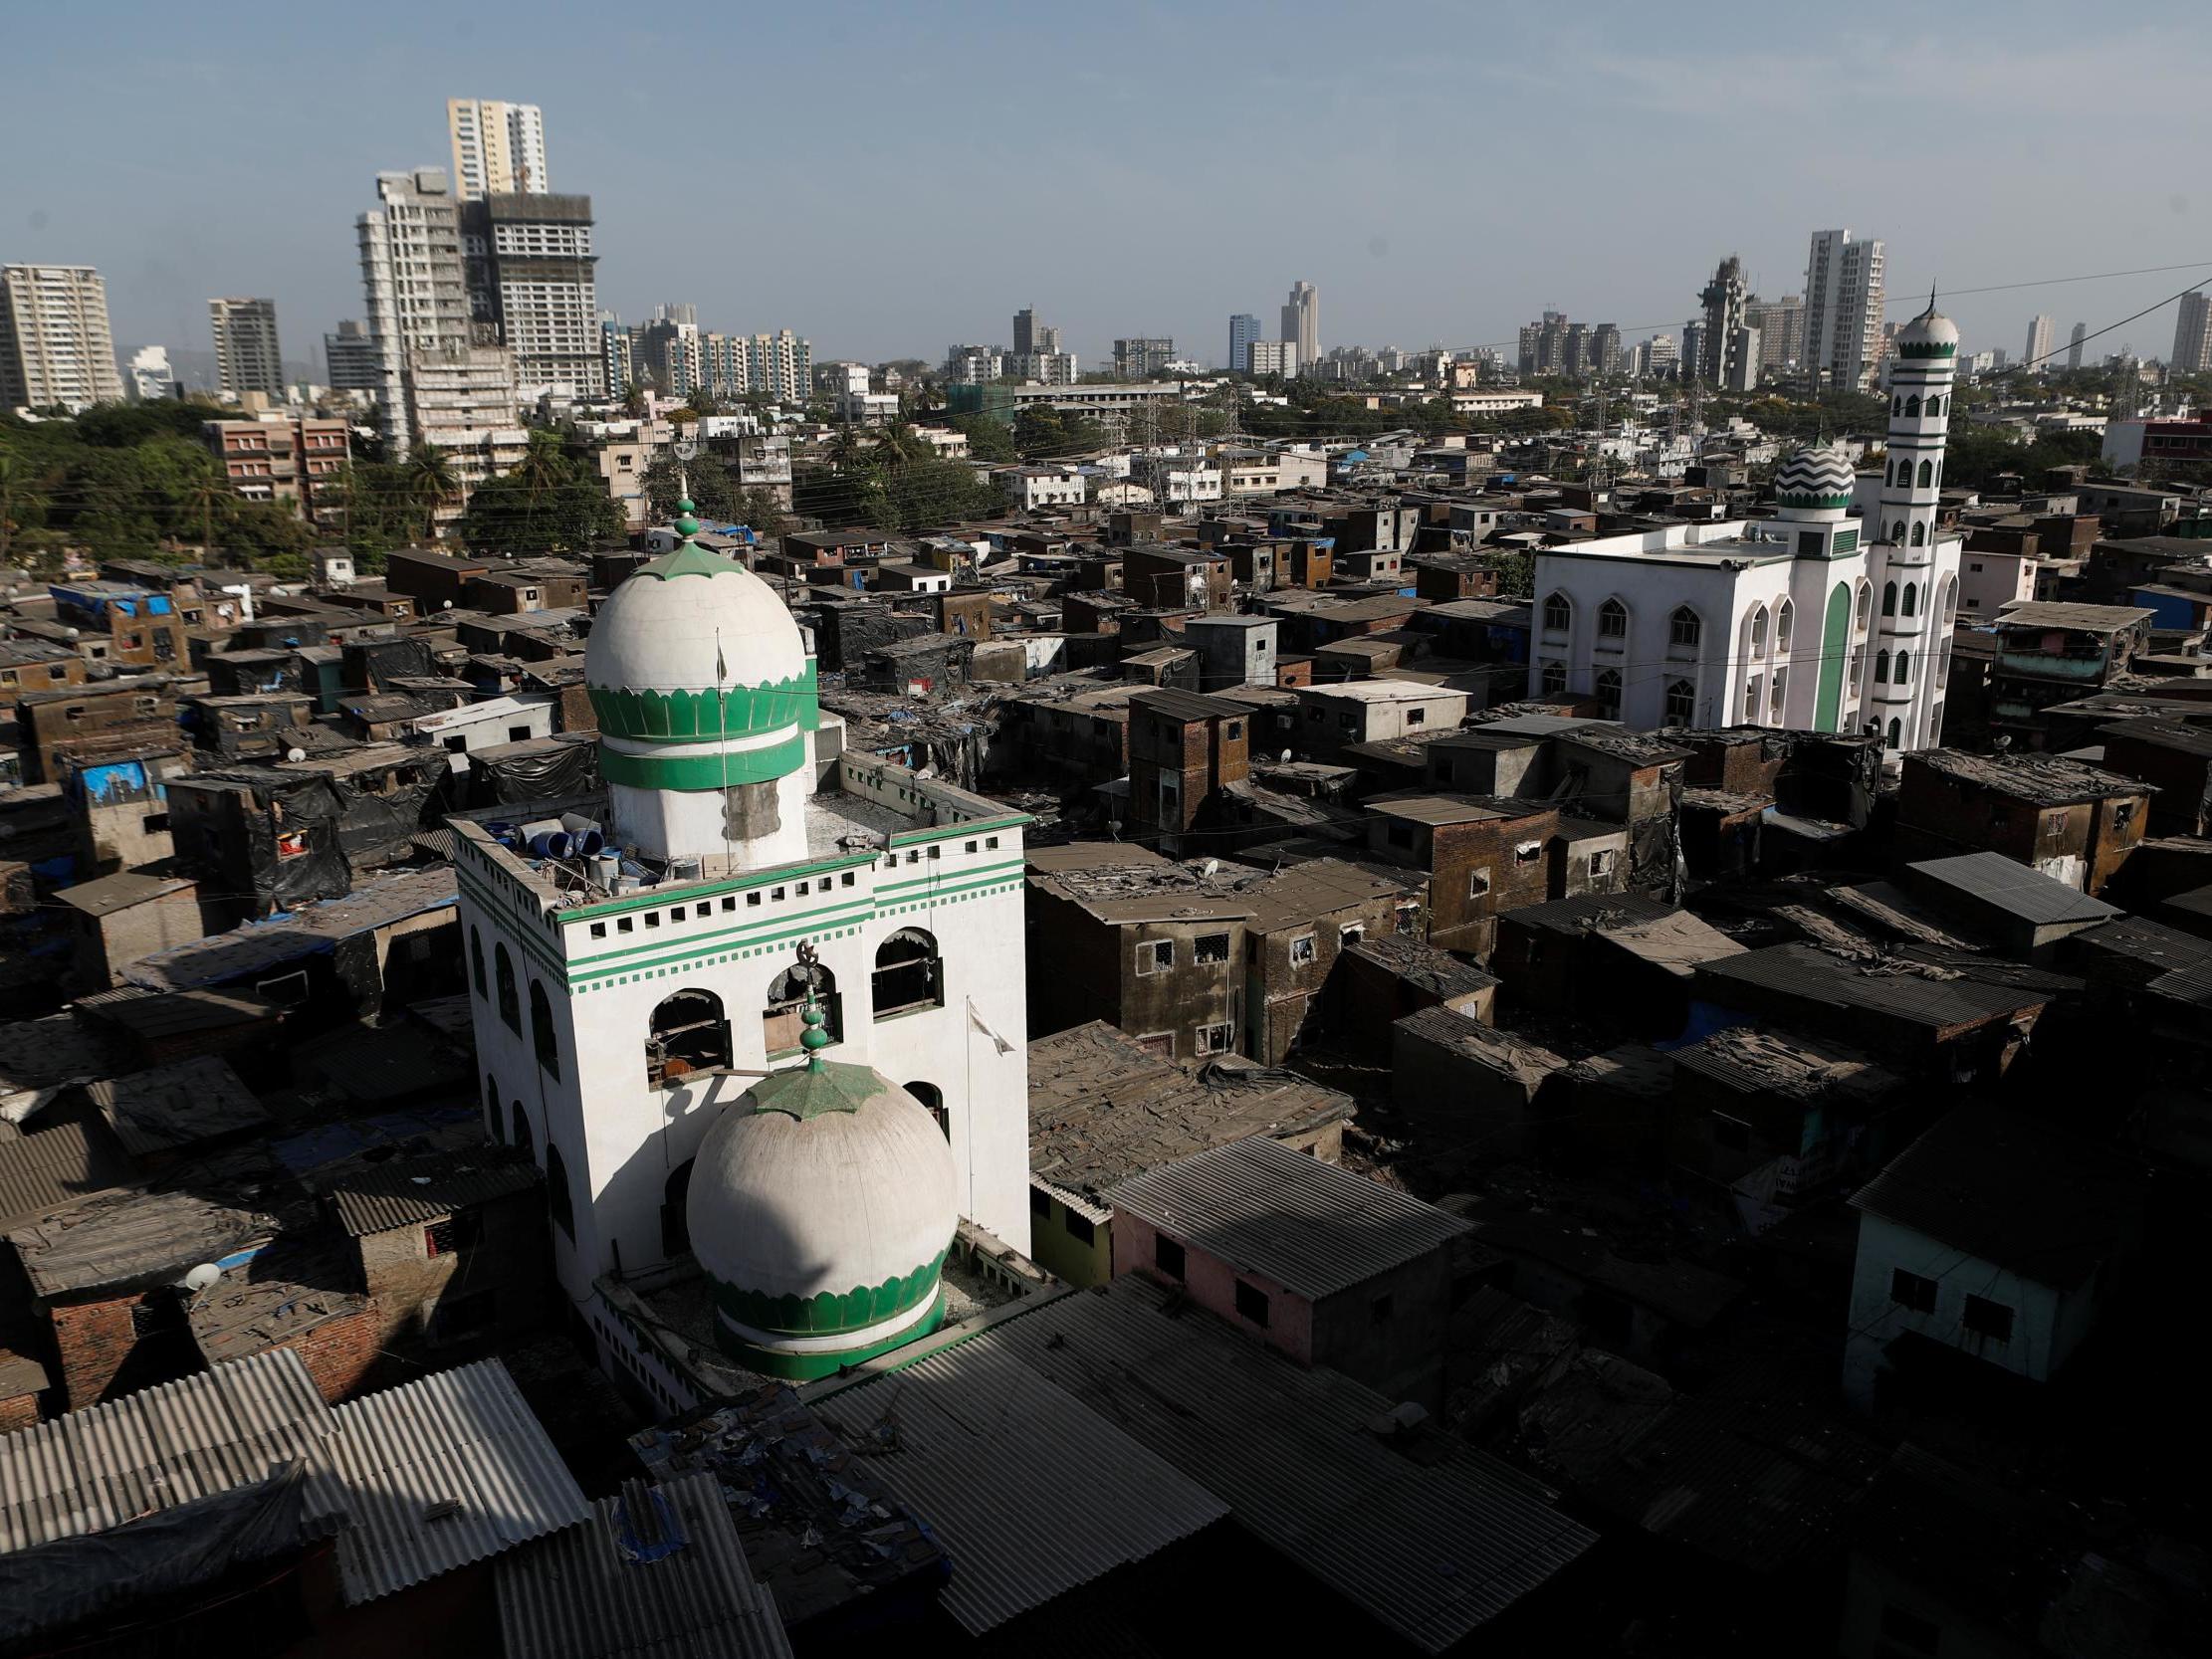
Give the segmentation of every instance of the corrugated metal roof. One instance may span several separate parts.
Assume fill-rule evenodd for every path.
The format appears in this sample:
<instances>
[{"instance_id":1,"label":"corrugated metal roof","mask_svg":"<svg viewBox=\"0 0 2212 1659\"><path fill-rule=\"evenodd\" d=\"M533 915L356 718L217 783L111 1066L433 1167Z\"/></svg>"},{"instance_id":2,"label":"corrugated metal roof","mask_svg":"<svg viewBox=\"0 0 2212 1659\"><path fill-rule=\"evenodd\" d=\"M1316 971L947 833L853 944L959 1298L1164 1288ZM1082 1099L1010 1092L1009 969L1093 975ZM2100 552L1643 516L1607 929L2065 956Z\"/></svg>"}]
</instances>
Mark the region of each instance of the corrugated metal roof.
<instances>
[{"instance_id":1,"label":"corrugated metal roof","mask_svg":"<svg viewBox=\"0 0 2212 1659\"><path fill-rule=\"evenodd\" d=\"M349 1605L371 1600L590 1518L590 1507L502 1362L491 1358L334 1407L319 1457L343 1488L351 1524L338 1541L338 1559L343 1596Z\"/></svg>"},{"instance_id":2,"label":"corrugated metal roof","mask_svg":"<svg viewBox=\"0 0 2212 1659\"><path fill-rule=\"evenodd\" d=\"M1978 899L2016 919L2037 926L2107 921L2123 915L2118 908L2089 896L2033 868L1991 851L1982 851L1911 864L1908 869L1925 882Z\"/></svg>"},{"instance_id":3,"label":"corrugated metal roof","mask_svg":"<svg viewBox=\"0 0 2212 1659\"><path fill-rule=\"evenodd\" d=\"M1167 1291L1134 1274L1095 1291L1062 1297L981 1334L957 1351L993 1346L1007 1349L1091 1410L1224 1501L1240 1525L1384 1624L1430 1653L1444 1650L1562 1569L1596 1543L1596 1535L1556 1511L1537 1488L1448 1437L1437 1437L1434 1461L1403 1456L1368 1430L1395 1402L1328 1367L1305 1367L1202 1315L1166 1313Z\"/></svg>"},{"instance_id":4,"label":"corrugated metal roof","mask_svg":"<svg viewBox=\"0 0 2212 1659\"><path fill-rule=\"evenodd\" d=\"M2058 992L2035 985L2014 986L2001 981L1991 966L1984 977L1947 976L1958 970L1916 962L1900 954L1872 959L1846 958L1801 941L1770 946L1699 964L1699 993L1726 1004L1731 984L1758 986L1822 1004L1841 1016L1855 1010L1908 1021L1934 1031L2006 1017L2050 1003Z\"/></svg>"},{"instance_id":5,"label":"corrugated metal roof","mask_svg":"<svg viewBox=\"0 0 2212 1659\"><path fill-rule=\"evenodd\" d=\"M529 1187L537 1182L538 1170L532 1155L518 1148L484 1146L408 1159L361 1164L348 1169L326 1185L340 1225L349 1237L427 1222Z\"/></svg>"},{"instance_id":6,"label":"corrugated metal roof","mask_svg":"<svg viewBox=\"0 0 2212 1659\"><path fill-rule=\"evenodd\" d=\"M588 1520L503 1557L496 1570L496 1592L508 1659L778 1659L792 1651L770 1591L756 1583L716 1476L701 1472L658 1486L628 1481L620 1496L601 1500Z\"/></svg>"},{"instance_id":7,"label":"corrugated metal roof","mask_svg":"<svg viewBox=\"0 0 2212 1659\"><path fill-rule=\"evenodd\" d=\"M2065 1134L2015 1110L1982 1103L1955 1110L1926 1131L1849 1201L1857 1208L2046 1286L2069 1290L2087 1280L2131 1235L2146 1195L2142 1166L2097 1144Z\"/></svg>"},{"instance_id":8,"label":"corrugated metal roof","mask_svg":"<svg viewBox=\"0 0 2212 1659\"><path fill-rule=\"evenodd\" d=\"M0 1552L106 1531L150 1511L164 1510L263 1479L279 1465L306 1455L330 1427L330 1412L297 1352L279 1348L36 1425L0 1439Z\"/></svg>"},{"instance_id":9,"label":"corrugated metal roof","mask_svg":"<svg viewBox=\"0 0 2212 1659\"><path fill-rule=\"evenodd\" d=\"M1229 1513L1224 1502L994 1343L970 1342L816 1402L816 1410L858 1448L880 1453L873 1466L928 1523L952 1555L955 1570L939 1602L970 1634L981 1634L1073 1588L1201 1531Z\"/></svg>"},{"instance_id":10,"label":"corrugated metal roof","mask_svg":"<svg viewBox=\"0 0 2212 1659\"><path fill-rule=\"evenodd\" d=\"M237 1131L252 1129L270 1122L267 1110L226 1061L213 1056L196 1056L172 1064L91 1084L88 1095L126 1151L135 1156L179 1147Z\"/></svg>"},{"instance_id":11,"label":"corrugated metal roof","mask_svg":"<svg viewBox=\"0 0 2212 1659\"><path fill-rule=\"evenodd\" d=\"M1430 1251L1470 1230L1466 1222L1423 1201L1259 1137L1234 1141L1142 1173L1108 1190L1106 1202L1242 1270L1262 1276L1302 1297L1323 1298Z\"/></svg>"},{"instance_id":12,"label":"corrugated metal roof","mask_svg":"<svg viewBox=\"0 0 2212 1659\"><path fill-rule=\"evenodd\" d=\"M0 1228L10 1227L83 1196L119 1186L127 1179L128 1162L118 1155L109 1138L80 1124L67 1124L0 1141Z\"/></svg>"}]
</instances>

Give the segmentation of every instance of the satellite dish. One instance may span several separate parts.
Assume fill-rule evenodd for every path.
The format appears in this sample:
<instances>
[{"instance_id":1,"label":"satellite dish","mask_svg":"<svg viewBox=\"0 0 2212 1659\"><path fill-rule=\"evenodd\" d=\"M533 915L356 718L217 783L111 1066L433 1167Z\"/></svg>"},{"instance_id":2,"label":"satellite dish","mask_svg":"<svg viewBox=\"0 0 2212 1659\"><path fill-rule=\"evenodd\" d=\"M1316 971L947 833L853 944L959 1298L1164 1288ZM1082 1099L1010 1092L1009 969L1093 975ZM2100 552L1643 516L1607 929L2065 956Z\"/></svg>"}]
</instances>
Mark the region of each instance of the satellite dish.
<instances>
[{"instance_id":1,"label":"satellite dish","mask_svg":"<svg viewBox=\"0 0 2212 1659\"><path fill-rule=\"evenodd\" d=\"M453 601L449 599L441 601L441 608L445 609L449 609L453 608Z\"/></svg>"},{"instance_id":2,"label":"satellite dish","mask_svg":"<svg viewBox=\"0 0 2212 1659\"><path fill-rule=\"evenodd\" d=\"M696 441L687 438L677 441L673 446L673 452L679 460L687 462L697 457L700 449Z\"/></svg>"},{"instance_id":3,"label":"satellite dish","mask_svg":"<svg viewBox=\"0 0 2212 1659\"><path fill-rule=\"evenodd\" d=\"M191 1268L179 1283L179 1288L195 1295L206 1290L222 1278L222 1269L214 1263L202 1263Z\"/></svg>"},{"instance_id":4,"label":"satellite dish","mask_svg":"<svg viewBox=\"0 0 2212 1659\"><path fill-rule=\"evenodd\" d=\"M296 762L307 759L306 750L295 746L287 749L286 754L286 760Z\"/></svg>"}]
</instances>

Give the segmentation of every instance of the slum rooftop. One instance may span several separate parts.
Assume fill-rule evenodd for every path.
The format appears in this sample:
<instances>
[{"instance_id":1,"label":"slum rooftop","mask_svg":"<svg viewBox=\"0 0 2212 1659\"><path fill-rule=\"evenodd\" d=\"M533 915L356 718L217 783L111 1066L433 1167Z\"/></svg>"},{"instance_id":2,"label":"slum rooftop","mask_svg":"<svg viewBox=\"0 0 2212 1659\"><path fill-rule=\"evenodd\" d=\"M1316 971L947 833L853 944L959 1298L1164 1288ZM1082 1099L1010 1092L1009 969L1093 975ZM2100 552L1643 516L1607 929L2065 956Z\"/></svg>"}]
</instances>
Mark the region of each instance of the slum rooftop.
<instances>
[{"instance_id":1,"label":"slum rooftop","mask_svg":"<svg viewBox=\"0 0 2212 1659\"><path fill-rule=\"evenodd\" d=\"M1227 1055L1196 1067L1157 1057L1110 1023L1095 1020L1029 1043L1030 1167L1032 1178L1097 1221L1107 1216L1103 1192L1125 1177L1211 1146L1253 1136L1302 1137L1350 1119L1355 1111L1351 1097L1297 1075Z\"/></svg>"},{"instance_id":2,"label":"slum rooftop","mask_svg":"<svg viewBox=\"0 0 2212 1659\"><path fill-rule=\"evenodd\" d=\"M2026 752L1974 754L1949 747L1918 750L1908 757L1907 766L1923 766L1939 774L1999 792L2042 807L2152 793L2151 787L2141 781L2061 756Z\"/></svg>"}]
</instances>

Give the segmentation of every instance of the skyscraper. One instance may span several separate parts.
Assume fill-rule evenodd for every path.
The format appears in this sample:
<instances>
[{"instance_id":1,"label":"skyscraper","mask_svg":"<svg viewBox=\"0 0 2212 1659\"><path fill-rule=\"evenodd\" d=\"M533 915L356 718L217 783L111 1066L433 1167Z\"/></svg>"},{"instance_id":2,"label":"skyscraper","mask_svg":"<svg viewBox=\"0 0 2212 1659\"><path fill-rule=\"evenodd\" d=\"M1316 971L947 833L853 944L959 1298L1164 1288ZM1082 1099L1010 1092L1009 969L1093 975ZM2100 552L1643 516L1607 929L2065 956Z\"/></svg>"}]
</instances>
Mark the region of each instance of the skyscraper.
<instances>
[{"instance_id":1,"label":"skyscraper","mask_svg":"<svg viewBox=\"0 0 2212 1659\"><path fill-rule=\"evenodd\" d=\"M1302 370L1307 370L1320 359L1317 291L1312 284L1300 281L1295 283L1281 311L1280 340L1298 346L1298 361Z\"/></svg>"},{"instance_id":2,"label":"skyscraper","mask_svg":"<svg viewBox=\"0 0 2212 1659\"><path fill-rule=\"evenodd\" d=\"M1698 296L1702 307L1701 356L1695 371L1710 384L1740 389L1742 378L1733 357L1745 325L1745 306L1748 295L1739 257L1732 254L1719 263L1714 275Z\"/></svg>"},{"instance_id":3,"label":"skyscraper","mask_svg":"<svg viewBox=\"0 0 2212 1659\"><path fill-rule=\"evenodd\" d=\"M2071 329L2067 365L2069 370L2077 370L2082 367L2087 326L2085 322L2077 322Z\"/></svg>"},{"instance_id":4,"label":"skyscraper","mask_svg":"<svg viewBox=\"0 0 2212 1659\"><path fill-rule=\"evenodd\" d=\"M1855 240L1849 228L1816 232L1811 239L1805 293L1805 372L1814 379L1825 372L1839 389L1859 389L1868 382L1878 358L1884 303L1883 282L1884 244L1878 240Z\"/></svg>"},{"instance_id":5,"label":"skyscraper","mask_svg":"<svg viewBox=\"0 0 2212 1659\"><path fill-rule=\"evenodd\" d=\"M2022 366L2031 371L2037 371L2049 366L2046 360L2053 354L2055 331L2055 317L2039 313L2032 318L2027 331L2026 344Z\"/></svg>"},{"instance_id":6,"label":"skyscraper","mask_svg":"<svg viewBox=\"0 0 2212 1659\"><path fill-rule=\"evenodd\" d=\"M2169 369L2181 373L2201 373L2212 369L2212 298L2197 290L2181 295Z\"/></svg>"},{"instance_id":7,"label":"skyscraper","mask_svg":"<svg viewBox=\"0 0 2212 1659\"><path fill-rule=\"evenodd\" d=\"M216 355L219 392L232 402L251 392L282 400L285 388L274 304L271 299L215 298L208 302Z\"/></svg>"},{"instance_id":8,"label":"skyscraper","mask_svg":"<svg viewBox=\"0 0 2212 1659\"><path fill-rule=\"evenodd\" d=\"M442 168L378 174L379 207L360 215L357 224L369 333L376 349L379 417L388 451L401 458L421 442L433 442L453 452L465 483L489 475L489 434L516 428L519 420L512 355L504 347L478 343L471 324L456 198Z\"/></svg>"},{"instance_id":9,"label":"skyscraper","mask_svg":"<svg viewBox=\"0 0 2212 1659\"><path fill-rule=\"evenodd\" d=\"M324 335L327 365L327 384L334 391L375 393L378 388L378 356L375 343L358 320L340 320L335 332Z\"/></svg>"},{"instance_id":10,"label":"skyscraper","mask_svg":"<svg viewBox=\"0 0 2212 1659\"><path fill-rule=\"evenodd\" d=\"M116 363L103 280L92 267L12 265L0 267L0 408L61 406L75 412L96 403L121 401L124 393Z\"/></svg>"},{"instance_id":11,"label":"skyscraper","mask_svg":"<svg viewBox=\"0 0 2212 1659\"><path fill-rule=\"evenodd\" d=\"M447 101L454 173L461 200L476 200L492 194L522 193L541 194L550 191L541 106L481 100L460 99Z\"/></svg>"},{"instance_id":12,"label":"skyscraper","mask_svg":"<svg viewBox=\"0 0 2212 1659\"><path fill-rule=\"evenodd\" d=\"M131 357L127 366L127 390L133 402L166 401L176 396L176 380L164 346L156 344L140 347Z\"/></svg>"},{"instance_id":13,"label":"skyscraper","mask_svg":"<svg viewBox=\"0 0 2212 1659\"><path fill-rule=\"evenodd\" d=\"M1623 365L1622 358L1621 331L1617 323L1603 322L1596 325L1589 334L1587 349L1587 370L1594 375L1609 376L1620 373Z\"/></svg>"},{"instance_id":14,"label":"skyscraper","mask_svg":"<svg viewBox=\"0 0 2212 1659\"><path fill-rule=\"evenodd\" d=\"M515 353L519 386L527 399L556 387L566 387L570 396L599 397L606 391L604 358L597 320L592 209L589 196L512 192L466 202L461 209L462 239L473 322L484 326Z\"/></svg>"},{"instance_id":15,"label":"skyscraper","mask_svg":"<svg viewBox=\"0 0 2212 1659\"><path fill-rule=\"evenodd\" d=\"M1164 371L1176 356L1172 336L1136 336L1116 339L1113 343L1113 362L1116 375L1125 380L1143 379Z\"/></svg>"},{"instance_id":16,"label":"skyscraper","mask_svg":"<svg viewBox=\"0 0 2212 1659\"><path fill-rule=\"evenodd\" d=\"M1802 296L1785 296L1777 301L1761 301L1755 298L1746 303L1745 323L1760 332L1761 369L1771 377L1799 366L1804 354L1805 308Z\"/></svg>"},{"instance_id":17,"label":"skyscraper","mask_svg":"<svg viewBox=\"0 0 2212 1659\"><path fill-rule=\"evenodd\" d=\"M1229 341L1227 367L1233 373L1251 373L1251 344L1262 337L1259 319L1251 313L1234 313L1229 320Z\"/></svg>"},{"instance_id":18,"label":"skyscraper","mask_svg":"<svg viewBox=\"0 0 2212 1659\"><path fill-rule=\"evenodd\" d=\"M1039 349L1035 339L1036 326L1034 308L1024 308L1014 313L1012 319L1013 353L1017 355L1027 355Z\"/></svg>"}]
</instances>

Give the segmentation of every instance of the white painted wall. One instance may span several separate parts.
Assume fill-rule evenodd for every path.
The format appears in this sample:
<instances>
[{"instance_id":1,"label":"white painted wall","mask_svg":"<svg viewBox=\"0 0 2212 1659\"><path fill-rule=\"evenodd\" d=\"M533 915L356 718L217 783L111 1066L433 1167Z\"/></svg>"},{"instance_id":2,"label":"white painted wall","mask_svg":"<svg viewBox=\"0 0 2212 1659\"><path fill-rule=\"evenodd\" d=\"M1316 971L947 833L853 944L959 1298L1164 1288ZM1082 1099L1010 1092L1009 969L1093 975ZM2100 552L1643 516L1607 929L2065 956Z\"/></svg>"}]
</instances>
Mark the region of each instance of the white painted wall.
<instances>
[{"instance_id":1,"label":"white painted wall","mask_svg":"<svg viewBox=\"0 0 2212 1659\"><path fill-rule=\"evenodd\" d=\"M1862 1213L1852 1292L1844 1375L1845 1395L1863 1409L1872 1407L1876 1377L1885 1346L1904 1333L1917 1333L2029 1379L2048 1380L2094 1323L2097 1283L2067 1295L1873 1214ZM1969 1294L2012 1307L2015 1319L2011 1339L2001 1344L1966 1330L1962 1322ZM1892 1272L1899 1268L1937 1282L1936 1305L1931 1314L1916 1313L1891 1299Z\"/></svg>"}]
</instances>

